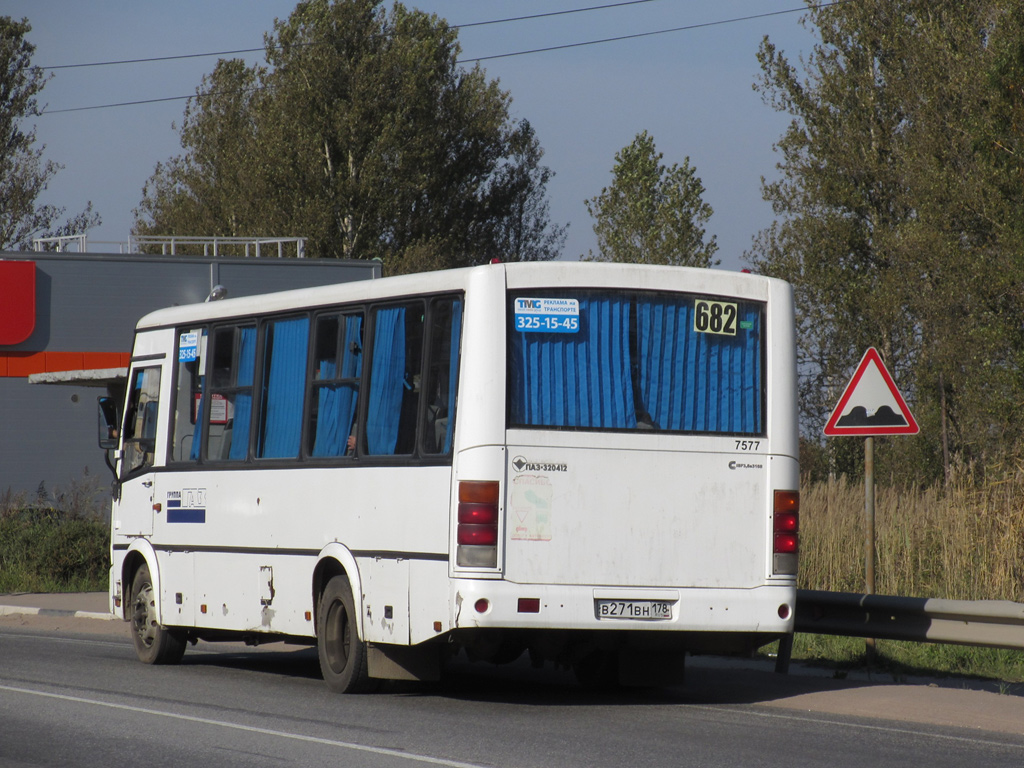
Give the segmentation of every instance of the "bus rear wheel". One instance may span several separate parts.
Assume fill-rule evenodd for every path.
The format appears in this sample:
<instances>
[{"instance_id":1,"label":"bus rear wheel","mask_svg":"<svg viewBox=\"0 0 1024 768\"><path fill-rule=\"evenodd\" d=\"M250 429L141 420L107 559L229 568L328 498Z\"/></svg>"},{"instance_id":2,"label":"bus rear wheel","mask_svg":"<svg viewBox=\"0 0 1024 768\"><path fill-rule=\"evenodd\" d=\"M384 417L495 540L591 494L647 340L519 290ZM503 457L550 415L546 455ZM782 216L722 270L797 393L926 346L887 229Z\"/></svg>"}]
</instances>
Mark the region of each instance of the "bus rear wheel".
<instances>
[{"instance_id":1,"label":"bus rear wheel","mask_svg":"<svg viewBox=\"0 0 1024 768\"><path fill-rule=\"evenodd\" d=\"M155 595L149 568L144 564L137 570L132 583L132 638L139 661L149 664L177 664L185 653L186 643L184 636L180 633L166 628L160 625L156 609Z\"/></svg>"},{"instance_id":2,"label":"bus rear wheel","mask_svg":"<svg viewBox=\"0 0 1024 768\"><path fill-rule=\"evenodd\" d=\"M366 644L359 638L354 601L349 580L346 576L339 575L330 579L320 598L317 633L319 661L324 680L331 689L340 693L357 693L369 691L374 686L367 672Z\"/></svg>"}]
</instances>

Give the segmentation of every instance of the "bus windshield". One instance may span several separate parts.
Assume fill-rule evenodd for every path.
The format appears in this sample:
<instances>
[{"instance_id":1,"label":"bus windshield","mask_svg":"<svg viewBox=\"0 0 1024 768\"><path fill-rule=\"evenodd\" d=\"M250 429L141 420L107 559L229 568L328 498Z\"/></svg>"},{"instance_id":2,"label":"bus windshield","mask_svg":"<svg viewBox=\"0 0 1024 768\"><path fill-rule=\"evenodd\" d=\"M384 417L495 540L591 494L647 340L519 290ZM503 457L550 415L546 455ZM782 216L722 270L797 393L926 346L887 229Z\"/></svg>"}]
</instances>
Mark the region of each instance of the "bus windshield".
<instances>
[{"instance_id":1,"label":"bus windshield","mask_svg":"<svg viewBox=\"0 0 1024 768\"><path fill-rule=\"evenodd\" d=\"M679 293L571 289L519 291L509 293L509 426L515 428L547 428L589 430L656 430L679 433L764 436L765 401L763 331L764 305L759 302Z\"/></svg>"}]
</instances>

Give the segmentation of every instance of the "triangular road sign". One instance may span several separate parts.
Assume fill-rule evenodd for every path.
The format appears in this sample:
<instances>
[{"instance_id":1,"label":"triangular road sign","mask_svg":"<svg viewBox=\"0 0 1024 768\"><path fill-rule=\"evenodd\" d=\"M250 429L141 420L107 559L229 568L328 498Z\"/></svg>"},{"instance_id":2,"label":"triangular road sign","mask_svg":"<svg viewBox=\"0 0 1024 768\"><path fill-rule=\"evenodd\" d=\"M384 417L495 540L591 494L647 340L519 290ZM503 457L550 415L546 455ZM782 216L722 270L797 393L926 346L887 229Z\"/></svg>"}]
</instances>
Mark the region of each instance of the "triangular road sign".
<instances>
[{"instance_id":1,"label":"triangular road sign","mask_svg":"<svg viewBox=\"0 0 1024 768\"><path fill-rule=\"evenodd\" d=\"M873 436L916 434L920 431L917 423L875 348L868 348L826 424L824 430L825 436Z\"/></svg>"}]
</instances>

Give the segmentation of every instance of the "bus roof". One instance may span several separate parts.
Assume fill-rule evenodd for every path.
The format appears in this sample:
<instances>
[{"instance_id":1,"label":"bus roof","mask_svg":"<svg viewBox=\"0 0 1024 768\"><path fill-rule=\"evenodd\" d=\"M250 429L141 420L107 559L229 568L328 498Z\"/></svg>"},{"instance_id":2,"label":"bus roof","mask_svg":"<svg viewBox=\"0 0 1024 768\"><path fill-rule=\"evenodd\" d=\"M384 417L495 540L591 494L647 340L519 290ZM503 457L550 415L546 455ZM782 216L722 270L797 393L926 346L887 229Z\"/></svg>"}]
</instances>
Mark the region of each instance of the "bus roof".
<instances>
[{"instance_id":1,"label":"bus roof","mask_svg":"<svg viewBox=\"0 0 1024 768\"><path fill-rule=\"evenodd\" d=\"M741 296L757 299L767 299L770 284L783 282L776 279L739 272L698 268L612 263L554 261L503 263L414 274L278 292L161 309L145 315L138 323L139 330L258 314L276 313L353 302L461 290L476 276L485 279L487 275L503 272L509 289L533 286L596 287L617 287L644 290L684 290L690 292Z\"/></svg>"}]
</instances>

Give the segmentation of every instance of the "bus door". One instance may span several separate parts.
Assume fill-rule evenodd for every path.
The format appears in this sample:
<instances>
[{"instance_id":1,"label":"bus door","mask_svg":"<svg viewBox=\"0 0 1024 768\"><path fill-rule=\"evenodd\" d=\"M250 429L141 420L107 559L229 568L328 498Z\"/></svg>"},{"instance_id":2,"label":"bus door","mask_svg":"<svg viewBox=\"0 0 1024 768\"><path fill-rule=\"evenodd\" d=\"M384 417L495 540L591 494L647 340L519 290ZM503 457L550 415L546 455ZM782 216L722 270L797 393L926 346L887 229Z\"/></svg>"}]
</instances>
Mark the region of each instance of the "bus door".
<instances>
[{"instance_id":1,"label":"bus door","mask_svg":"<svg viewBox=\"0 0 1024 768\"><path fill-rule=\"evenodd\" d=\"M129 378L128 394L122 427L121 453L118 474L120 485L120 497L117 503L114 521L115 532L126 535L150 536L153 532L154 505L157 500L156 475L153 471L157 447L157 429L160 408L161 368L159 364L142 363L132 367Z\"/></svg>"}]
</instances>

